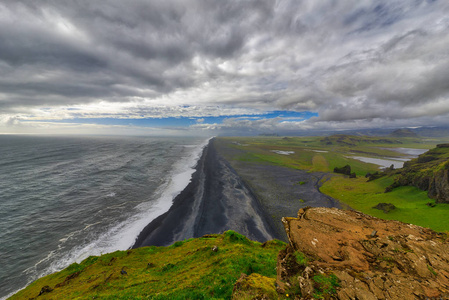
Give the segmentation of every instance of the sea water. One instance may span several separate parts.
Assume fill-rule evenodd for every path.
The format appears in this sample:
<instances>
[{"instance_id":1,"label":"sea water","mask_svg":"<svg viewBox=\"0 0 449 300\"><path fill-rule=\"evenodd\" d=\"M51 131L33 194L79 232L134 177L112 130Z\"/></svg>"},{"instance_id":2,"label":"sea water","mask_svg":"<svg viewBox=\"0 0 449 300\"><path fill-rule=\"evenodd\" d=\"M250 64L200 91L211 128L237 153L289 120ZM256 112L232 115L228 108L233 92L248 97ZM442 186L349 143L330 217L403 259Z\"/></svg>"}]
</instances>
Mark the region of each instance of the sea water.
<instances>
[{"instance_id":1,"label":"sea water","mask_svg":"<svg viewBox=\"0 0 449 300\"><path fill-rule=\"evenodd\" d=\"M203 138L109 137L57 137L0 135L0 300L40 277L62 269L74 262L79 262L92 255L99 255L117 250L125 250L132 246L139 232L152 220L169 209L174 198L189 182L195 166L207 141Z\"/></svg>"}]
</instances>

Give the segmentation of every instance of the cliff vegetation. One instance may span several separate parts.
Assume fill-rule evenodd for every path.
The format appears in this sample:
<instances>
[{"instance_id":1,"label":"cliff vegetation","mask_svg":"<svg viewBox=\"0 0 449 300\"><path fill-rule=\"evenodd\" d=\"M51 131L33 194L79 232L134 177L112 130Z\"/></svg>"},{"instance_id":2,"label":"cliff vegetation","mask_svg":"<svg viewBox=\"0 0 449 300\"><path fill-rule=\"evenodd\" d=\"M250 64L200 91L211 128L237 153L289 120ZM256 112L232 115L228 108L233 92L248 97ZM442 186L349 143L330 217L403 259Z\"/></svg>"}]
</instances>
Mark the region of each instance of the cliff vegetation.
<instances>
[{"instance_id":1,"label":"cliff vegetation","mask_svg":"<svg viewBox=\"0 0 449 300\"><path fill-rule=\"evenodd\" d=\"M238 293L244 298L252 293L260 293L269 295L275 293L276 263L278 252L285 247L285 243L274 240L263 244L249 240L245 237L233 231L228 231L222 234L210 235L200 238L177 242L170 247L145 247L124 251L120 251L100 256L90 257L80 263L75 263L63 270L37 280L25 289L20 291L9 299L149 299L231 299L233 292L234 284L244 274L249 276L240 283L243 291L245 286L251 285L253 291L249 292L242 291Z\"/></svg>"},{"instance_id":2,"label":"cliff vegetation","mask_svg":"<svg viewBox=\"0 0 449 300\"><path fill-rule=\"evenodd\" d=\"M388 187L387 191L390 191L397 187L404 186L414 186L422 190L427 191L428 197L436 200L436 203L449 203L449 144L439 144L433 149L408 162L404 163L404 167L400 170L398 170L399 175L391 186Z\"/></svg>"}]
</instances>

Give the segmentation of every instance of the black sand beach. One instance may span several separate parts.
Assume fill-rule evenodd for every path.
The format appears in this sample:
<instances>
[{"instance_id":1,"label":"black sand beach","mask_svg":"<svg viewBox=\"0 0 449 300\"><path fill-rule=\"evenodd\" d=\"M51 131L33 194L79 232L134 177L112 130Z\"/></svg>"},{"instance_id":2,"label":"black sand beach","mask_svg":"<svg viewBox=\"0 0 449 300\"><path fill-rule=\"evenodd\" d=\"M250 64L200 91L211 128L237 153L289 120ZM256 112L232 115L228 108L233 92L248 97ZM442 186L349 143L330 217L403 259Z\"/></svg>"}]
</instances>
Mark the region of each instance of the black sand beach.
<instances>
[{"instance_id":1,"label":"black sand beach","mask_svg":"<svg viewBox=\"0 0 449 300\"><path fill-rule=\"evenodd\" d=\"M190 183L174 200L173 205L168 212L160 216L147 225L137 238L133 248L152 245L159 246L169 245L177 241L213 233L219 233L232 229L254 240L263 242L275 238L280 238L273 229L269 220L255 197L225 160L216 151L213 138L205 149L199 161Z\"/></svg>"},{"instance_id":2,"label":"black sand beach","mask_svg":"<svg viewBox=\"0 0 449 300\"><path fill-rule=\"evenodd\" d=\"M341 207L338 201L321 193L319 187L329 174L323 173L314 173L277 166L264 164L257 164L233 160L236 150L220 139L212 139L204 150L189 185L174 199L173 205L168 212L160 216L147 225L137 238L133 248L152 245L159 246L166 246L180 240L202 236L206 234L217 233L232 229L244 235L253 240L263 242L274 238L286 241L286 237L281 220L282 217L295 217L299 209L306 206ZM300 180L305 184L299 185Z\"/></svg>"}]
</instances>

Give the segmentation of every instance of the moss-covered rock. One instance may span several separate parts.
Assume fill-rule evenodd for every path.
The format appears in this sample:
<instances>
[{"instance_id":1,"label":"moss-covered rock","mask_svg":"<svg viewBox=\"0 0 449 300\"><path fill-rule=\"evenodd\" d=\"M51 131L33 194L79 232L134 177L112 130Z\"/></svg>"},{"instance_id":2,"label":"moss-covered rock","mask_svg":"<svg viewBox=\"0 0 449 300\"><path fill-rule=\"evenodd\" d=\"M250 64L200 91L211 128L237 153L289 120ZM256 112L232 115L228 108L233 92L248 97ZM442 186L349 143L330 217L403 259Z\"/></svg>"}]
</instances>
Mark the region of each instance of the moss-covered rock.
<instances>
[{"instance_id":1,"label":"moss-covered rock","mask_svg":"<svg viewBox=\"0 0 449 300\"><path fill-rule=\"evenodd\" d=\"M249 275L243 274L234 286L233 294L232 299L240 300L247 299L279 299L278 295L276 291L276 280L273 278L267 277L256 273L253 273Z\"/></svg>"},{"instance_id":2,"label":"moss-covered rock","mask_svg":"<svg viewBox=\"0 0 449 300\"><path fill-rule=\"evenodd\" d=\"M373 207L373 208L381 210L385 213L388 213L393 210L396 209L396 206L390 203L380 203Z\"/></svg>"}]
</instances>

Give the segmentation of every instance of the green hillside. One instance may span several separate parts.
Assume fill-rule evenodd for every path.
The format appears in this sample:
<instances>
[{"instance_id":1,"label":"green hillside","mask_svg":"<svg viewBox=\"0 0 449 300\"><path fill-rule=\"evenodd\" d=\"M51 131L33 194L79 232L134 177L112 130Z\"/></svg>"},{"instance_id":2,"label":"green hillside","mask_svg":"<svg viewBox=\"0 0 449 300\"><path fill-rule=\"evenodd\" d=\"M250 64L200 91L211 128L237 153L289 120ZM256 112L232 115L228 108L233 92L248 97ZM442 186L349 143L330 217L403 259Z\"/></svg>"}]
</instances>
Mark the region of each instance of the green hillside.
<instances>
[{"instance_id":1,"label":"green hillside","mask_svg":"<svg viewBox=\"0 0 449 300\"><path fill-rule=\"evenodd\" d=\"M119 251L97 257L90 257L79 264L75 263L62 271L39 279L9 299L230 299L233 292L234 285L242 274L252 275L252 292L259 290L266 294L275 293L276 263L277 255L281 249L285 248L286 244L276 240L267 242L263 244L249 240L245 237L233 231L228 231L223 234L212 235L176 243L168 247L146 247L125 251ZM246 298L244 290L240 295Z\"/></svg>"}]
</instances>

